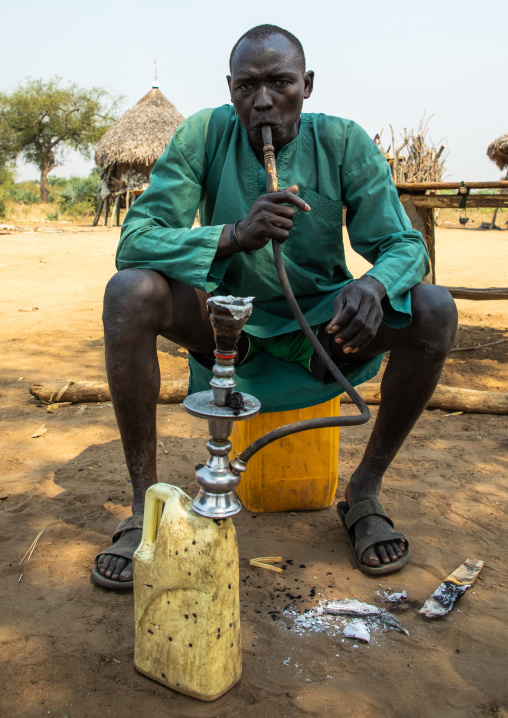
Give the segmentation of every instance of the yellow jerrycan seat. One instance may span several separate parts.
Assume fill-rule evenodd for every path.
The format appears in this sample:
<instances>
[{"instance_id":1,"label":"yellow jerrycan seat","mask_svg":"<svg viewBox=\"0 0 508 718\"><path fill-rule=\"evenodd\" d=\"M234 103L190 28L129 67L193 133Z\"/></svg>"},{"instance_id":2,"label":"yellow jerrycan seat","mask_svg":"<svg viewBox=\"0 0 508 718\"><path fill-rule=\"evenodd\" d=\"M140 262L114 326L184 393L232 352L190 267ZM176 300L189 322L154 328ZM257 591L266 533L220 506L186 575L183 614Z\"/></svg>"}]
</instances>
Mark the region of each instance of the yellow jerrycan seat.
<instances>
[{"instance_id":1,"label":"yellow jerrycan seat","mask_svg":"<svg viewBox=\"0 0 508 718\"><path fill-rule=\"evenodd\" d=\"M247 509L255 513L322 509L331 505L336 492L338 471L339 427L332 427L313 430L290 435L267 445L251 458L236 490L239 499ZM340 396L327 402L302 409L277 412L263 413L247 421L235 422L231 438L234 452L239 453L260 436L280 426L301 420L340 415Z\"/></svg>"}]
</instances>

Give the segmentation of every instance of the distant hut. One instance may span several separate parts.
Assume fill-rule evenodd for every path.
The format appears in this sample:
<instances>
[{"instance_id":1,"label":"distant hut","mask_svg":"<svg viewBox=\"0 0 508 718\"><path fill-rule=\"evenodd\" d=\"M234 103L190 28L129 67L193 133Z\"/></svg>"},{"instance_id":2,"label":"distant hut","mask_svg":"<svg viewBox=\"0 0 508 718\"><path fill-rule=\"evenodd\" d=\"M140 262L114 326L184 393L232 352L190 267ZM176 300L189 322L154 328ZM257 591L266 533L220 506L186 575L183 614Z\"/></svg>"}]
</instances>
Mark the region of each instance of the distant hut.
<instances>
[{"instance_id":1,"label":"distant hut","mask_svg":"<svg viewBox=\"0 0 508 718\"><path fill-rule=\"evenodd\" d=\"M106 225L110 202L115 201L111 224L116 214L116 223L119 224L119 207L129 207L132 200L144 191L149 183L149 175L156 161L165 149L177 128L184 118L160 90L157 81L153 81L152 88L138 103L117 120L103 136L95 149L95 161L97 166L104 168L101 177L101 205L93 222L96 226L104 206L104 220Z\"/></svg>"},{"instance_id":2,"label":"distant hut","mask_svg":"<svg viewBox=\"0 0 508 718\"><path fill-rule=\"evenodd\" d=\"M487 150L487 154L490 159L495 162L499 169L504 170L502 169L508 168L508 134L505 134L494 141L490 144Z\"/></svg>"}]
</instances>

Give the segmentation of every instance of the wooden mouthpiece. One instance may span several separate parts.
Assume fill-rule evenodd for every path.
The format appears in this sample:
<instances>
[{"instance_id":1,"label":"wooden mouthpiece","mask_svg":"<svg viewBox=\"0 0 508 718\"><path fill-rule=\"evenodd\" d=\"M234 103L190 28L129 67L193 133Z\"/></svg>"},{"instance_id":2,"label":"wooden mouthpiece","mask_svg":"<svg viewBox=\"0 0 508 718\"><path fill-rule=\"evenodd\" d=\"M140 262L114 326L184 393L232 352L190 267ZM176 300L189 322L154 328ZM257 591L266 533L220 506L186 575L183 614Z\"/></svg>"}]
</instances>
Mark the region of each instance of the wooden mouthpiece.
<instances>
[{"instance_id":1,"label":"wooden mouthpiece","mask_svg":"<svg viewBox=\"0 0 508 718\"><path fill-rule=\"evenodd\" d=\"M266 183L266 189L268 193L278 191L278 183L274 147L272 143L272 133L270 125L261 127L264 146L263 149Z\"/></svg>"}]
</instances>

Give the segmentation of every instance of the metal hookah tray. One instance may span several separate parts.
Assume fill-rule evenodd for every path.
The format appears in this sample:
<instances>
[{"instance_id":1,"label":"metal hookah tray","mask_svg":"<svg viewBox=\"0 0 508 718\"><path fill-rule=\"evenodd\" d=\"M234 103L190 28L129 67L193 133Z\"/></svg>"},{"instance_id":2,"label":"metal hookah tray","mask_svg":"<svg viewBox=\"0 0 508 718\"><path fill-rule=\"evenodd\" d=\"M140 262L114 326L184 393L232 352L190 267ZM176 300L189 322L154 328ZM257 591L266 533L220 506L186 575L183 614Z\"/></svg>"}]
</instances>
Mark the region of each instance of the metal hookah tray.
<instances>
[{"instance_id":1,"label":"metal hookah tray","mask_svg":"<svg viewBox=\"0 0 508 718\"><path fill-rule=\"evenodd\" d=\"M217 406L214 402L214 397L212 389L207 391L199 392L186 397L183 402L186 410L192 415L202 418L211 419L245 420L256 416L259 412L261 405L260 401L255 397L246 393L242 393L244 408L236 411L237 413L231 408L227 406Z\"/></svg>"}]
</instances>

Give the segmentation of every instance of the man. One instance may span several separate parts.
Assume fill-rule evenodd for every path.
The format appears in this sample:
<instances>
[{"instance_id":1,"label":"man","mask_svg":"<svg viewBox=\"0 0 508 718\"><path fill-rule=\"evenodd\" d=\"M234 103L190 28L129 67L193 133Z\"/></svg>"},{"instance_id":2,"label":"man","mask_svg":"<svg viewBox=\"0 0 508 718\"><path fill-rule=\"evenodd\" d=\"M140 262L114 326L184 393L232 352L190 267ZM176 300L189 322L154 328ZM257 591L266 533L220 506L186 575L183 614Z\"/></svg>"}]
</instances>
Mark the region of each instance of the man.
<instances>
[{"instance_id":1,"label":"man","mask_svg":"<svg viewBox=\"0 0 508 718\"><path fill-rule=\"evenodd\" d=\"M238 388L248 387L250 367L261 358L271 369L265 385L258 381L253 390L268 411L320 403L338 394L291 315L276 276L269 239L282 242L288 276L304 312L328 352L355 385L376 374L384 351L391 351L382 383L382 401L363 459L350 480L339 511L353 545L358 566L366 573L389 573L400 569L409 559L408 541L394 530L378 499L383 475L432 395L456 330L456 308L448 292L440 287L419 284L430 268L422 236L413 230L399 203L386 160L361 128L349 121L324 115L302 114L303 101L312 95L314 73L306 70L302 44L289 32L270 25L256 27L242 36L231 52L229 84L232 105L198 113L181 124L152 173L150 188L134 203L124 224L117 259L118 273L110 281L105 294L104 319L108 378L134 493L133 516L119 526L111 547L97 556L93 579L113 589L132 586L132 554L139 542L145 491L156 479L156 402L161 384L155 344L159 334L187 348L191 354L191 392L206 388L214 342L205 304L210 293L255 296L254 309L238 347ZM281 185L289 189L265 195L261 126L271 125ZM344 204L352 246L374 266L355 282L346 267L341 236ZM198 205L202 226L191 230Z\"/></svg>"}]
</instances>

